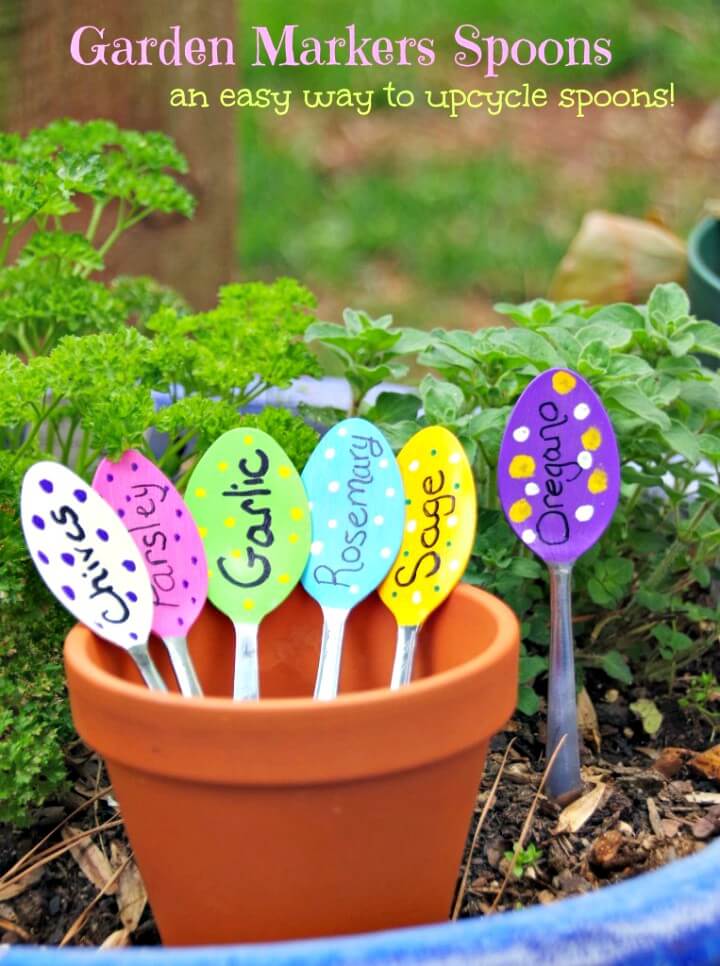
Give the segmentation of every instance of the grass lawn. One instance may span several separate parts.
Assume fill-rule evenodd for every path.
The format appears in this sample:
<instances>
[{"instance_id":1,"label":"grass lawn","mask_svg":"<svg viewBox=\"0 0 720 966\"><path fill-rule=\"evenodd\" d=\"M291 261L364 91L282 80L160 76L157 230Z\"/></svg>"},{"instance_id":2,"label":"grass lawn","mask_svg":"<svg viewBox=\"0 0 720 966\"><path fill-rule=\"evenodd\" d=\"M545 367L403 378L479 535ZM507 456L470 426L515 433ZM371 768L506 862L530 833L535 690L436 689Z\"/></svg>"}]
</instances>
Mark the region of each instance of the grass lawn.
<instances>
[{"instance_id":1,"label":"grass lawn","mask_svg":"<svg viewBox=\"0 0 720 966\"><path fill-rule=\"evenodd\" d=\"M610 68L524 70L501 75L495 86L525 80L542 85L649 86L676 83L678 106L663 112L600 112L580 122L551 112L509 112L496 118L470 116L453 122L421 107L402 113L379 109L368 117L294 107L286 118L248 111L240 117L244 190L239 255L243 277L270 277L282 273L297 275L316 288L329 315L348 302L378 311L391 309L404 324L473 324L497 298L521 299L543 293L584 212L595 206L632 215L659 214L679 234L688 231L707 196L718 193L716 167L687 157L686 138L706 102L720 94L720 14L715 0L694 0L679 7L665 0L606 0L601 6L570 0L558 5L510 4L489 0L480 6L456 0L418 5L411 11L397 0L369 3L361 13L345 13L339 4L313 0L294 13L281 0L248 0L240 10L247 65L255 58L252 25L266 25L276 37L285 23L297 23L303 36L329 37L354 21L360 34L437 38L438 61L434 68L247 68L244 82L255 86L378 89L391 79L420 93L426 86L488 85L481 72L452 69L452 32L459 23L476 22L484 34L518 38L612 37L614 58Z\"/></svg>"}]
</instances>

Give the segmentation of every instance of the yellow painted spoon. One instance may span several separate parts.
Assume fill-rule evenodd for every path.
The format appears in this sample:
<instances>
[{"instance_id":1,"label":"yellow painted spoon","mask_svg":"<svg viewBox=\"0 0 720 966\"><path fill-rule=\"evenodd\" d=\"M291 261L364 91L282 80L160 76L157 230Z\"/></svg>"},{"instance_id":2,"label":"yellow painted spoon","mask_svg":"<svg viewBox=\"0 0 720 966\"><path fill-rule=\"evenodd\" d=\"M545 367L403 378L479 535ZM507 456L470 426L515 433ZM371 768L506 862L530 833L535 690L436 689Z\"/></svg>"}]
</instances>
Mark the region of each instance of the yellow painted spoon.
<instances>
[{"instance_id":1,"label":"yellow painted spoon","mask_svg":"<svg viewBox=\"0 0 720 966\"><path fill-rule=\"evenodd\" d=\"M405 493L405 523L402 545L393 566L379 588L380 597L396 618L398 625L397 643L390 687L396 689L411 681L417 636L422 623L447 597L462 577L473 548L477 510L476 494L472 470L460 441L444 427L435 426L422 429L412 437L399 453L398 460Z\"/></svg>"}]
</instances>

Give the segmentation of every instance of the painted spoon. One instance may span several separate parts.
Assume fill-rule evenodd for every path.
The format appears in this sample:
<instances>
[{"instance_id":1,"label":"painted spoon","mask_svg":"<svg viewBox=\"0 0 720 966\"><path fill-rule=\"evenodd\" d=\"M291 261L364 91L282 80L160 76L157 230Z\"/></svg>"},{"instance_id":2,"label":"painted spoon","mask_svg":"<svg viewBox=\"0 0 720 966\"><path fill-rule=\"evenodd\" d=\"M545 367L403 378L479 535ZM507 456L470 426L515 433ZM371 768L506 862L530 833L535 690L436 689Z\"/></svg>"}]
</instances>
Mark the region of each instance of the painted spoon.
<instances>
[{"instance_id":1,"label":"painted spoon","mask_svg":"<svg viewBox=\"0 0 720 966\"><path fill-rule=\"evenodd\" d=\"M395 689L410 682L418 632L422 623L447 597L462 577L474 544L477 511L476 494L472 470L460 441L447 429L435 425L417 432L399 452L398 461L405 491L406 514L402 546L391 570L379 588L381 598L398 622L398 635L390 687Z\"/></svg>"},{"instance_id":2,"label":"painted spoon","mask_svg":"<svg viewBox=\"0 0 720 966\"><path fill-rule=\"evenodd\" d=\"M334 698L338 691L344 628L351 609L372 592L386 575L398 552L402 537L405 507L402 481L396 459L387 441L379 430L363 418L350 418L339 423L326 433L310 457L301 477L310 501L312 529L311 555L302 577L303 588L320 604L323 615L321 651L314 697L322 700Z\"/></svg>"},{"instance_id":3,"label":"painted spoon","mask_svg":"<svg viewBox=\"0 0 720 966\"><path fill-rule=\"evenodd\" d=\"M233 694L236 699L246 700L259 698L259 676L257 652L258 631L262 619L288 596L299 580L307 561L311 539L310 515L306 493L298 473L285 452L270 436L257 429L238 428L225 433L208 449L193 472L186 491L186 501L196 521L205 546L209 569L208 595L213 604L233 621L236 639L235 666Z\"/></svg>"},{"instance_id":4,"label":"painted spoon","mask_svg":"<svg viewBox=\"0 0 720 966\"><path fill-rule=\"evenodd\" d=\"M539 375L528 385L513 409L502 441L498 466L498 487L503 508L512 529L549 567L551 600L551 633L549 679L547 753L549 758L564 735L565 739L548 778L548 793L560 801L570 801L581 792L571 608L571 575L574 562L596 543L609 524L619 497L620 468L617 444L610 420L597 395L577 373L555 368Z\"/></svg>"},{"instance_id":5,"label":"painted spoon","mask_svg":"<svg viewBox=\"0 0 720 966\"><path fill-rule=\"evenodd\" d=\"M43 461L30 466L24 477L21 494L21 520L26 542L34 563L48 588L70 613L104 639L124 649L134 661L149 688L160 691L168 690L149 654L147 644L152 624L152 593L149 578L134 542L110 506L77 475L59 463Z\"/></svg>"},{"instance_id":6,"label":"painted spoon","mask_svg":"<svg viewBox=\"0 0 720 966\"><path fill-rule=\"evenodd\" d=\"M184 696L202 696L202 690L188 651L186 636L201 611L207 597L207 565L202 541L188 507L169 479L149 460L139 452L132 450L123 454L118 462L102 459L93 478L93 487L116 511L137 546L150 577L154 604L152 630L161 637L168 651L176 678Z\"/></svg>"}]
</instances>

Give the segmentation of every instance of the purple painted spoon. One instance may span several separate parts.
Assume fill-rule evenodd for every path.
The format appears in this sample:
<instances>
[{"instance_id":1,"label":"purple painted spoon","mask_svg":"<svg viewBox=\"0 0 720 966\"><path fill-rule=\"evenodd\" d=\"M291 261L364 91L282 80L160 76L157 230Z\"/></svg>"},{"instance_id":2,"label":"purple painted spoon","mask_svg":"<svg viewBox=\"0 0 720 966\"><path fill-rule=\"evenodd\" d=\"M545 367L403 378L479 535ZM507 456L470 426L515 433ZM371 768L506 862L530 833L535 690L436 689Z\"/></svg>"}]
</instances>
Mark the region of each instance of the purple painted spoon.
<instances>
[{"instance_id":1,"label":"purple painted spoon","mask_svg":"<svg viewBox=\"0 0 720 966\"><path fill-rule=\"evenodd\" d=\"M152 629L164 641L182 694L189 697L203 695L188 649L186 636L199 614L207 598L208 570L202 540L188 507L169 479L152 462L135 450L125 452L117 463L104 458L97 468L92 486L115 510L129 532L140 553L150 578L154 602Z\"/></svg>"},{"instance_id":2,"label":"purple painted spoon","mask_svg":"<svg viewBox=\"0 0 720 966\"><path fill-rule=\"evenodd\" d=\"M620 481L619 453L611 422L597 395L578 373L555 368L538 375L524 391L511 413L501 446L498 465L498 485L501 502L510 525L518 537L549 565L551 600L551 634L549 676L547 753L549 759L564 735L565 739L548 777L548 793L560 801L571 801L583 789L580 771L571 608L571 579L573 563L598 541L609 524L618 501Z\"/></svg>"}]
</instances>

